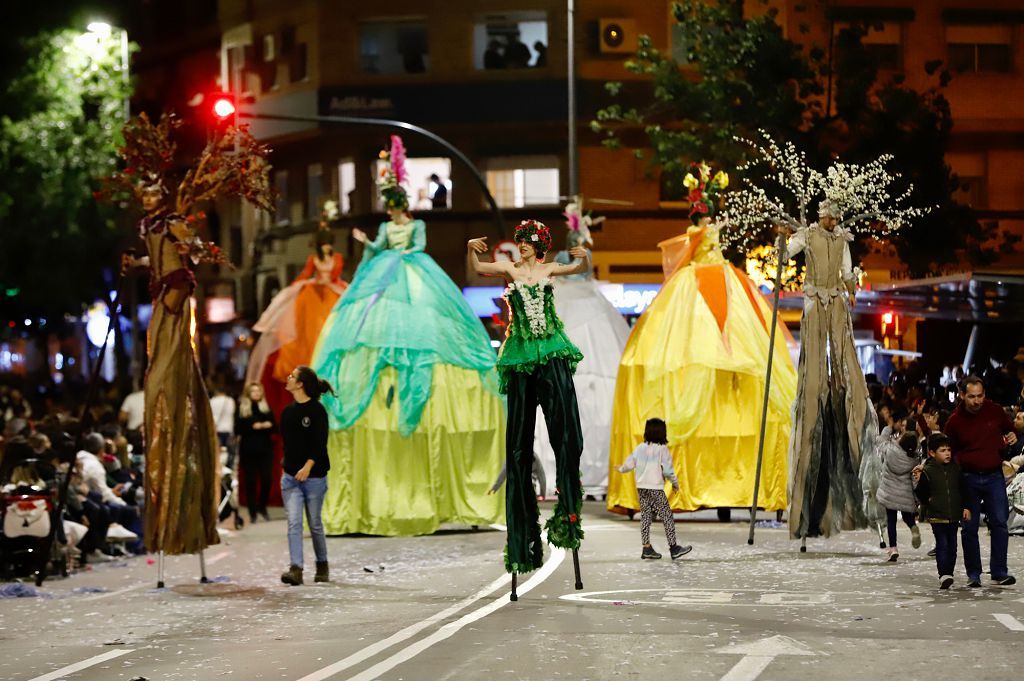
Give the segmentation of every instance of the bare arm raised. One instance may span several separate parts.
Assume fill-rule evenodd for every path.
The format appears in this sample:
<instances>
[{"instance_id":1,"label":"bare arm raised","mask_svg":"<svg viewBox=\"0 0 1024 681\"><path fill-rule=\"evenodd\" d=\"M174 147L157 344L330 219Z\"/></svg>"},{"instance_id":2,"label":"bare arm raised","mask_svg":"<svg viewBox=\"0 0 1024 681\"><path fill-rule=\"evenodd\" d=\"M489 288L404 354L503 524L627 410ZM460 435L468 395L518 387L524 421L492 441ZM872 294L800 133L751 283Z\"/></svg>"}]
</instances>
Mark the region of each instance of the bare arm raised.
<instances>
[{"instance_id":1,"label":"bare arm raised","mask_svg":"<svg viewBox=\"0 0 1024 681\"><path fill-rule=\"evenodd\" d=\"M590 254L588 250L580 245L569 250L569 254L574 258L573 262L568 264L553 264L549 273L550 276L558 276L578 274L587 272L590 266Z\"/></svg>"},{"instance_id":2,"label":"bare arm raised","mask_svg":"<svg viewBox=\"0 0 1024 681\"><path fill-rule=\"evenodd\" d=\"M469 240L467 246L470 259L473 269L477 274L511 276L511 271L512 263L506 262L481 262L478 255L487 251L486 237Z\"/></svg>"}]
</instances>

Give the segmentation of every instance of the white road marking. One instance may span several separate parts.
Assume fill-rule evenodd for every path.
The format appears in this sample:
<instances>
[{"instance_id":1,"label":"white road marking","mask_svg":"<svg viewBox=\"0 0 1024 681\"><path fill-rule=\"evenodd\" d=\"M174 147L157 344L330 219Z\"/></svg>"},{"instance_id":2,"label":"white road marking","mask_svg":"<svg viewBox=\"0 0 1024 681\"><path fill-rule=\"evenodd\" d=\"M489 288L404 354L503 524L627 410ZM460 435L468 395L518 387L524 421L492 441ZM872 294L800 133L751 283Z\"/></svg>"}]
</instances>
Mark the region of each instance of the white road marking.
<instances>
[{"instance_id":1,"label":"white road marking","mask_svg":"<svg viewBox=\"0 0 1024 681\"><path fill-rule=\"evenodd\" d=\"M144 588L144 585L138 585L108 592L104 592L84 598L83 601L95 601L121 595Z\"/></svg>"},{"instance_id":2,"label":"white road marking","mask_svg":"<svg viewBox=\"0 0 1024 681\"><path fill-rule=\"evenodd\" d=\"M367 659L415 635L424 629L437 622L445 619L491 593L496 589L510 583L511 575L505 574L481 589L471 596L428 618L407 627L394 634L318 671L304 677L299 681L321 681L362 662Z\"/></svg>"},{"instance_id":3,"label":"white road marking","mask_svg":"<svg viewBox=\"0 0 1024 681\"><path fill-rule=\"evenodd\" d=\"M804 656L811 656L815 655L805 645L788 637L778 635L752 643L738 645L717 649L713 652L721 654L744 655L742 659L732 667L719 681L755 681L768 666L775 657L783 655Z\"/></svg>"},{"instance_id":4,"label":"white road marking","mask_svg":"<svg viewBox=\"0 0 1024 681\"><path fill-rule=\"evenodd\" d=\"M1024 624L1010 614L993 614L994 618L1008 629L1012 631L1024 631Z\"/></svg>"},{"instance_id":5,"label":"white road marking","mask_svg":"<svg viewBox=\"0 0 1024 681\"><path fill-rule=\"evenodd\" d=\"M510 603L508 594L502 594L489 604L481 607L444 626L429 636L414 643L347 681L372 681L384 673L405 662L438 643L449 638L466 626L485 617ZM553 548L549 561L518 589L518 595L525 594L546 580L563 561L566 554L565 549ZM327 677L315 677L319 679Z\"/></svg>"},{"instance_id":6,"label":"white road marking","mask_svg":"<svg viewBox=\"0 0 1024 681\"><path fill-rule=\"evenodd\" d=\"M212 565L218 562L231 555L231 551L223 551L216 554L205 561L207 565Z\"/></svg>"},{"instance_id":7,"label":"white road marking","mask_svg":"<svg viewBox=\"0 0 1024 681\"><path fill-rule=\"evenodd\" d=\"M43 675L29 680L30 681L54 681L66 677L66 676L118 657L134 652L134 649L122 649L120 650L113 650L77 663L73 664Z\"/></svg>"}]
</instances>

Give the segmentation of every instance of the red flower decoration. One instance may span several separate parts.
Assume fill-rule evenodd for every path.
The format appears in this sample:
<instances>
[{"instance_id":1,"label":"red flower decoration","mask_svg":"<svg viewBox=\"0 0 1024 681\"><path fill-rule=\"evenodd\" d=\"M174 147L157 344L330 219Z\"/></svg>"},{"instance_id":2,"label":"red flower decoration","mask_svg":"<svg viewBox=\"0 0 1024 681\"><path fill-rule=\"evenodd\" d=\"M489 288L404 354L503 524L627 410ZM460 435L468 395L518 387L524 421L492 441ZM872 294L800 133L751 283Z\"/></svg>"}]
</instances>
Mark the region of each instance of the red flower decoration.
<instances>
[{"instance_id":1,"label":"red flower decoration","mask_svg":"<svg viewBox=\"0 0 1024 681\"><path fill-rule=\"evenodd\" d=\"M575 514L570 514L569 516L569 520L574 523L577 521L577 515Z\"/></svg>"}]
</instances>

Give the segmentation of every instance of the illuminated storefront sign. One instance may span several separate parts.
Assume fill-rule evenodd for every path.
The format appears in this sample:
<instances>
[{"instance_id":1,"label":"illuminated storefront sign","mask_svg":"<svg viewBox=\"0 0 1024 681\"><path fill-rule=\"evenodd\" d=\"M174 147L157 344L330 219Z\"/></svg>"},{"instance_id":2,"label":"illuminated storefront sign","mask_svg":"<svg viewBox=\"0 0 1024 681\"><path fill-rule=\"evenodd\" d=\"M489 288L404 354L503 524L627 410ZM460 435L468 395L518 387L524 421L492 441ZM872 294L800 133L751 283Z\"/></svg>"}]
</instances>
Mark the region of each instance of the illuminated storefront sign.
<instances>
[{"instance_id":1,"label":"illuminated storefront sign","mask_svg":"<svg viewBox=\"0 0 1024 681\"><path fill-rule=\"evenodd\" d=\"M622 315L640 315L648 307L660 289L660 284L627 284L605 283L599 285L600 291ZM501 298L504 288L500 286L463 287L463 294L470 306L478 317L487 318L502 312L495 301Z\"/></svg>"}]
</instances>

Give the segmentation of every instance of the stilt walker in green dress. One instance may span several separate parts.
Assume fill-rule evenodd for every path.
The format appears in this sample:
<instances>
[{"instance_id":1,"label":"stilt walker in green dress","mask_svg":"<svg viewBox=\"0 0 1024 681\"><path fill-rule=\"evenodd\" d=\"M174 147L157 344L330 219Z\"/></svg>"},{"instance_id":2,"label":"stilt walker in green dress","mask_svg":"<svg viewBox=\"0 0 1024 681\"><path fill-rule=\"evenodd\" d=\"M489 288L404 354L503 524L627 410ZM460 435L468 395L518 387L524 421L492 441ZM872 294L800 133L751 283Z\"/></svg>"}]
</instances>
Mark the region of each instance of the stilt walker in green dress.
<instances>
[{"instance_id":1,"label":"stilt walker in green dress","mask_svg":"<svg viewBox=\"0 0 1024 681\"><path fill-rule=\"evenodd\" d=\"M566 335L554 305L552 277L586 272L590 264L587 250L579 246L569 251L574 260L571 264L545 263L543 259L552 242L549 228L534 220L523 221L516 229L514 237L521 256L520 262L481 262L476 255L487 250L485 239L472 239L468 244L472 265L478 274L503 276L509 283L504 295L511 311L507 334L497 362L501 392L507 395L508 409L506 444L507 489L506 494L507 542L504 567L513 575L511 600L516 600L516 575L538 569L543 563L539 510L531 481L537 406L542 408L556 462L557 504L545 527L551 545L573 551L577 589L582 589L577 552L584 534L581 526L582 492L580 467L583 439L572 373L584 356Z\"/></svg>"}]
</instances>

